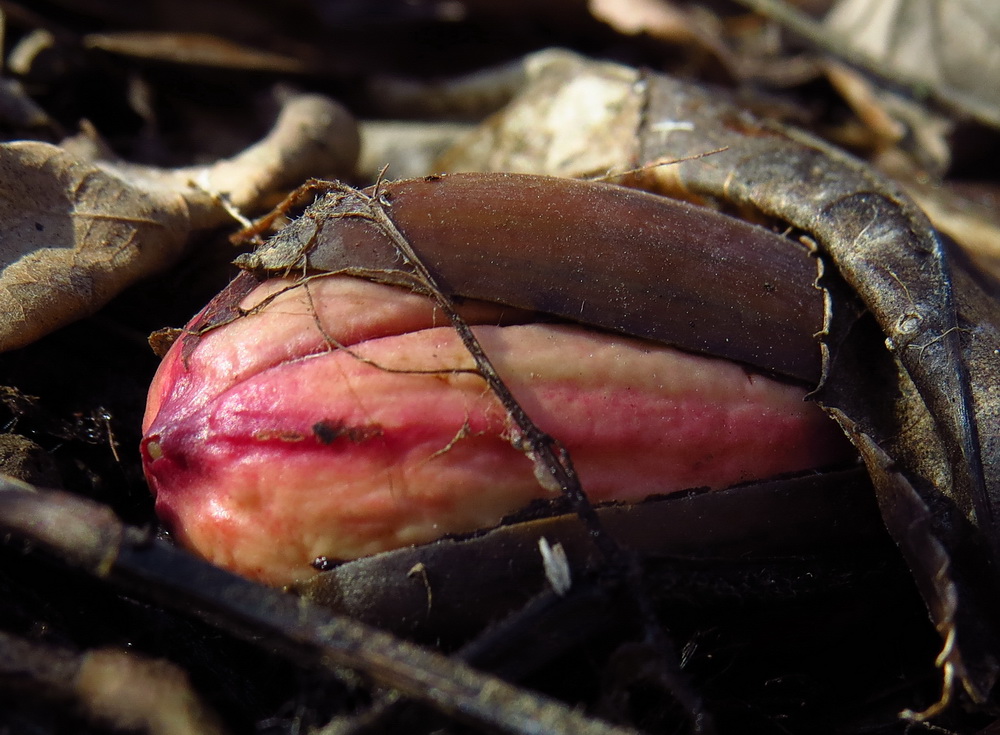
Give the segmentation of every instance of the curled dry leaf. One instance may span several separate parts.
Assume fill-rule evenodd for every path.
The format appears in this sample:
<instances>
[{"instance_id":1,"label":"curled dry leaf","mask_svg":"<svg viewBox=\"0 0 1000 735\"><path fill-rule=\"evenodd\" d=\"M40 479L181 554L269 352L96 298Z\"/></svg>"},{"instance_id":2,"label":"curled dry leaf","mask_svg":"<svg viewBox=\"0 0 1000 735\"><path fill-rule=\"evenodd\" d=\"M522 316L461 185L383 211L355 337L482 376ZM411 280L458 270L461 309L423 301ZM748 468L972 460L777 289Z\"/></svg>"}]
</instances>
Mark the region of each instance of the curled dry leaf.
<instances>
[{"instance_id":1,"label":"curled dry leaf","mask_svg":"<svg viewBox=\"0 0 1000 735\"><path fill-rule=\"evenodd\" d=\"M223 197L237 210L251 212L269 204L265 197L297 187L302 181L311 177L343 175L352 171L359 152L360 140L357 126L352 116L341 105L321 95L305 94L287 98L274 126L265 138L230 159L223 159L211 165L163 171L146 170L151 177L183 192L190 202L209 193L211 201L200 206L210 207L204 214L205 220L196 219L196 227L203 227L222 220L218 198Z\"/></svg>"},{"instance_id":2,"label":"curled dry leaf","mask_svg":"<svg viewBox=\"0 0 1000 735\"><path fill-rule=\"evenodd\" d=\"M828 292L827 363L819 398L842 423L868 463L889 529L909 562L946 645L942 660L948 682L954 674L974 701L985 704L992 696L1000 664L995 611L1000 540L995 511L1000 498L999 447L989 427L995 426L1000 405L995 392L997 303L962 271L926 218L898 188L853 159L806 135L757 121L699 89L657 77L648 83L650 127L660 120L689 120L692 129L665 139L652 130L644 136L643 158L684 157L704 149L727 148L717 156L657 169L653 178L664 189L721 201L797 227L815 239L829 265L830 277L821 282ZM873 341L855 321L850 296L831 282L843 279L878 325L879 338ZM871 373L880 360L885 361L884 380L856 389L857 373ZM852 349L861 350L848 371L838 369Z\"/></svg>"},{"instance_id":3,"label":"curled dry leaf","mask_svg":"<svg viewBox=\"0 0 1000 735\"><path fill-rule=\"evenodd\" d=\"M238 156L207 167L166 171L112 162L84 161L58 146L37 142L14 142L0 146L0 310L0 351L21 347L66 324L96 311L125 287L174 263L182 254L192 230L217 226L229 218L223 198L240 209L250 210L261 206L263 197L311 174L330 174L350 168L358 151L358 137L350 116L337 105L321 97L305 96L289 100L270 135Z\"/></svg>"},{"instance_id":4,"label":"curled dry leaf","mask_svg":"<svg viewBox=\"0 0 1000 735\"><path fill-rule=\"evenodd\" d=\"M827 293L826 361L819 398L860 449L872 475L885 520L911 567L944 642L945 704L956 680L979 705L991 701L1000 668L1000 643L996 626L1000 532L996 519L1000 495L1000 445L993 429L1000 418L996 356L998 309L992 294L950 254L922 212L896 187L858 161L805 134L755 118L716 93L669 78L618 68L614 90L607 86L607 64L561 78L563 86L584 86L587 78L605 84L606 96L589 108L590 120L605 115L604 137L615 129L620 158L607 166L623 171L647 165L627 178L644 187L766 219L799 230L815 242L827 273L821 282ZM532 120L543 127L554 149L589 149L585 130L547 125L569 104L540 81L442 158L446 168L494 170L515 167L539 173L567 172L542 156L527 163L520 153Z\"/></svg>"}]
</instances>

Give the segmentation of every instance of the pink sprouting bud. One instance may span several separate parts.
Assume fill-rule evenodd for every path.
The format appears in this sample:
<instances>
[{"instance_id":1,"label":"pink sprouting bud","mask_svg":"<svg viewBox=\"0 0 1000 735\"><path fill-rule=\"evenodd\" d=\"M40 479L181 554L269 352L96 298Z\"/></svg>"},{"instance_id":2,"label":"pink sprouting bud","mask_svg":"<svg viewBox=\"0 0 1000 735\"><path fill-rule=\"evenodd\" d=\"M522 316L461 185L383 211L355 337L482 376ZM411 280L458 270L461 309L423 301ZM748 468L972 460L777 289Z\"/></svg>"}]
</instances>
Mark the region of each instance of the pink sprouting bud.
<instances>
[{"instance_id":1,"label":"pink sprouting bud","mask_svg":"<svg viewBox=\"0 0 1000 735\"><path fill-rule=\"evenodd\" d=\"M537 480L532 462L512 444L517 434L497 400L486 388L459 338L428 297L347 276L326 276L303 281L269 280L241 299L244 315L199 336L185 335L169 351L151 387L144 425L143 460L160 516L181 542L213 562L255 579L280 585L313 575L315 558L346 559L487 527L536 498L553 497ZM462 310L507 385L537 425L568 448L591 501L632 501L694 487L717 488L828 465L852 455L837 427L813 404L804 401L805 389L754 374L734 362L689 354L656 344L567 324L531 322L526 312L471 302Z\"/></svg>"}]
</instances>

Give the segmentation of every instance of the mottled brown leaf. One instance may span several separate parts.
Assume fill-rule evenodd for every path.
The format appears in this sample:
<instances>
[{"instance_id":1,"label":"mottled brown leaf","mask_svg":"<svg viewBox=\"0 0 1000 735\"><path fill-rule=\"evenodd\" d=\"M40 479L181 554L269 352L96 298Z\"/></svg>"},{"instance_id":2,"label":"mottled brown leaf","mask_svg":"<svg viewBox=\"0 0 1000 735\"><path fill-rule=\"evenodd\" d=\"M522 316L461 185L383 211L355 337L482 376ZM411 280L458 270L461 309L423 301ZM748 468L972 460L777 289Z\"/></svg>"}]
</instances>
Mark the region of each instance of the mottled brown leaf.
<instances>
[{"instance_id":1,"label":"mottled brown leaf","mask_svg":"<svg viewBox=\"0 0 1000 735\"><path fill-rule=\"evenodd\" d=\"M207 166L170 170L133 166L119 162L85 160L65 149L42 142L13 142L0 146L0 351L21 347L66 324L96 311L125 287L174 263L181 255L192 230L216 226L231 220L226 202L242 210L257 208L269 193L294 184L309 175L335 173L352 165L358 150L358 136L351 117L338 105L322 97L306 95L290 99L269 136L235 157Z\"/></svg>"},{"instance_id":2,"label":"mottled brown leaf","mask_svg":"<svg viewBox=\"0 0 1000 735\"><path fill-rule=\"evenodd\" d=\"M174 261L186 241L191 225L184 199L174 191L159 189L141 190L95 164L79 161L55 146L37 142L18 142L0 146L0 244L3 269L0 279L0 350L20 347L66 323L96 310L127 284Z\"/></svg>"}]
</instances>

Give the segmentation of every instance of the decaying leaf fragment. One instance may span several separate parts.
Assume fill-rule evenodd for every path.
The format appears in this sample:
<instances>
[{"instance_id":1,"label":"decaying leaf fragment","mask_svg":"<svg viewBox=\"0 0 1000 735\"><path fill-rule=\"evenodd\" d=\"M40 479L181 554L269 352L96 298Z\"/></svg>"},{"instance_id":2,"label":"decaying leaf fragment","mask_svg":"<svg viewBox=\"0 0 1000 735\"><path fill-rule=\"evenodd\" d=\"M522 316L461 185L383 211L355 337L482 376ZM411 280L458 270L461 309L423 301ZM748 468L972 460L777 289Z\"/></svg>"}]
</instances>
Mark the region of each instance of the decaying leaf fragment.
<instances>
[{"instance_id":1,"label":"decaying leaf fragment","mask_svg":"<svg viewBox=\"0 0 1000 735\"><path fill-rule=\"evenodd\" d=\"M605 118L632 147L613 167L621 171L647 166L630 179L643 187L765 219L801 231L815 243L829 275L823 282L828 293L827 360L819 398L844 425L871 467L886 523L906 556L945 643L941 663L945 670L947 702L952 681L960 682L973 702L983 704L994 699L1000 660L995 608L1000 588L1000 531L996 517L1000 496L1000 447L995 436L1000 408L997 368L997 302L958 265L926 218L899 189L856 160L807 135L753 117L718 94L671 78L619 70L618 105L602 103L603 109L630 109L636 96L644 100L629 129L623 115ZM549 90L540 101L537 88L529 87L503 111L445 155L441 162L456 169L524 167L520 153L522 132L537 104L539 121L554 120L558 95ZM586 134L568 126L556 146L587 148ZM591 71L583 66L569 84L582 85L581 75L606 76L606 64ZM546 160L537 158L530 166L535 173L552 173ZM488 157L475 155L485 139L492 143ZM859 374L877 375L885 380L857 381Z\"/></svg>"},{"instance_id":2,"label":"decaying leaf fragment","mask_svg":"<svg viewBox=\"0 0 1000 735\"><path fill-rule=\"evenodd\" d=\"M96 311L126 286L171 264L181 256L192 231L220 225L228 219L227 203L245 211L261 206L263 197L312 174L330 174L350 168L357 153L358 139L352 121L343 109L323 97L303 96L289 100L268 138L235 157L207 167L169 171L131 166L118 162L84 160L61 147L39 142L24 141L0 144L0 351L22 347L57 328Z\"/></svg>"}]
</instances>

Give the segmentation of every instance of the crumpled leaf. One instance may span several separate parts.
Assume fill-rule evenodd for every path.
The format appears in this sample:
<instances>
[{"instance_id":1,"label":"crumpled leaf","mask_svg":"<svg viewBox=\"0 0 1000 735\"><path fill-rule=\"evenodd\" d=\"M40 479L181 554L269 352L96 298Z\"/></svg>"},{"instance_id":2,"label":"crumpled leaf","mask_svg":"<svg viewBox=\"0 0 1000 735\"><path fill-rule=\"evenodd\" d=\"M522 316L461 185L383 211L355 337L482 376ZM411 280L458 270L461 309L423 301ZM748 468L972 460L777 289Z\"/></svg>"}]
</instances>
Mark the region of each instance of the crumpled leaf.
<instances>
[{"instance_id":1,"label":"crumpled leaf","mask_svg":"<svg viewBox=\"0 0 1000 735\"><path fill-rule=\"evenodd\" d=\"M302 96L289 100L270 135L238 156L207 166L167 171L107 161L92 161L51 144L28 141L0 144L0 351L22 347L57 328L96 311L121 290L141 278L168 267L180 257L193 230L217 226L231 218L226 206L248 211L261 206L266 195L314 174L332 174L352 166L358 150L358 135L350 117L339 105L318 96Z\"/></svg>"},{"instance_id":2,"label":"crumpled leaf","mask_svg":"<svg viewBox=\"0 0 1000 735\"><path fill-rule=\"evenodd\" d=\"M954 676L977 704L990 700L1000 669L1000 646L995 625L1000 537L995 517L1000 497L1000 448L993 429L1000 419L996 349L997 302L956 264L923 214L895 187L861 163L807 135L753 117L718 94L674 79L619 70L618 103L606 98L590 111L635 109L634 96L644 100L629 129L626 115L605 118L620 140L638 141L615 165L627 173L634 183L679 197L704 202L798 229L814 241L831 274L839 273L847 285L834 289L831 276L824 281L828 293L827 368L820 398L860 448L875 481L885 521L908 560L945 644L941 661L946 673L946 703ZM536 94L529 88L479 134L459 143L443 160L490 169L521 162L520 143ZM586 133L566 126L557 145L587 149ZM540 120L557 119L558 95L550 89L541 105ZM866 333L851 327L867 310L876 320ZM485 137L493 144L487 157L477 161L472 154ZM582 66L570 83L581 87L589 71ZM547 174L545 159L537 160L533 171ZM844 370L843 363L852 352L861 355ZM602 65L593 75L604 79L609 71Z\"/></svg>"}]
</instances>

